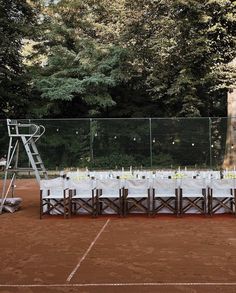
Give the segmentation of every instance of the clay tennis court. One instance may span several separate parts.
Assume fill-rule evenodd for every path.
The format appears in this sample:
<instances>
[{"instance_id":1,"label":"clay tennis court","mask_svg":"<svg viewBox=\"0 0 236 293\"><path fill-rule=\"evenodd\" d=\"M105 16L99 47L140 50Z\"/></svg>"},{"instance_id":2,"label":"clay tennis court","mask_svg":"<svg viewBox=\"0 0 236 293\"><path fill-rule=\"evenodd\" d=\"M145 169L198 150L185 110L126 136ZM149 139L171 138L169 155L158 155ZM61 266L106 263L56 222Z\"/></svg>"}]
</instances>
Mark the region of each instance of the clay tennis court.
<instances>
[{"instance_id":1,"label":"clay tennis court","mask_svg":"<svg viewBox=\"0 0 236 293\"><path fill-rule=\"evenodd\" d=\"M31 179L17 180L16 195L23 197L23 206L21 210L13 214L3 214L0 218L1 222L0 229L1 236L0 247L0 292L130 292L236 292L236 218L230 215L206 216L186 216L179 218L172 216L160 216L152 217L131 215L125 218L120 218L116 216L105 216L94 218L87 216L79 216L68 219L58 216L48 216L39 221L39 191L36 181Z\"/></svg>"}]
</instances>

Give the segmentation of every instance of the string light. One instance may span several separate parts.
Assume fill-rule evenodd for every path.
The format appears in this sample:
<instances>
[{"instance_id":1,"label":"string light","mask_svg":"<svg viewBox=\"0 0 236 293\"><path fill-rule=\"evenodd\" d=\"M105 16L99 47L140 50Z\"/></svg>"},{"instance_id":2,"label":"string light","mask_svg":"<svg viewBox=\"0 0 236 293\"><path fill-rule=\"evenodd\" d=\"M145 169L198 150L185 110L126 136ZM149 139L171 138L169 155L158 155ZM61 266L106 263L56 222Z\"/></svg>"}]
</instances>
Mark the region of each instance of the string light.
<instances>
[{"instance_id":1,"label":"string light","mask_svg":"<svg viewBox=\"0 0 236 293\"><path fill-rule=\"evenodd\" d=\"M114 139L117 139L117 136L114 136Z\"/></svg>"},{"instance_id":2,"label":"string light","mask_svg":"<svg viewBox=\"0 0 236 293\"><path fill-rule=\"evenodd\" d=\"M156 142L154 137L153 142L154 144Z\"/></svg>"},{"instance_id":3,"label":"string light","mask_svg":"<svg viewBox=\"0 0 236 293\"><path fill-rule=\"evenodd\" d=\"M174 146L175 142L175 141L173 141L172 143Z\"/></svg>"},{"instance_id":4,"label":"string light","mask_svg":"<svg viewBox=\"0 0 236 293\"><path fill-rule=\"evenodd\" d=\"M76 131L76 134L78 134L78 131Z\"/></svg>"},{"instance_id":5,"label":"string light","mask_svg":"<svg viewBox=\"0 0 236 293\"><path fill-rule=\"evenodd\" d=\"M56 131L59 132L59 128L57 128Z\"/></svg>"},{"instance_id":6,"label":"string light","mask_svg":"<svg viewBox=\"0 0 236 293\"><path fill-rule=\"evenodd\" d=\"M136 141L136 138L134 136L133 141Z\"/></svg>"},{"instance_id":7,"label":"string light","mask_svg":"<svg viewBox=\"0 0 236 293\"><path fill-rule=\"evenodd\" d=\"M196 144L192 143L192 147L193 146Z\"/></svg>"}]
</instances>

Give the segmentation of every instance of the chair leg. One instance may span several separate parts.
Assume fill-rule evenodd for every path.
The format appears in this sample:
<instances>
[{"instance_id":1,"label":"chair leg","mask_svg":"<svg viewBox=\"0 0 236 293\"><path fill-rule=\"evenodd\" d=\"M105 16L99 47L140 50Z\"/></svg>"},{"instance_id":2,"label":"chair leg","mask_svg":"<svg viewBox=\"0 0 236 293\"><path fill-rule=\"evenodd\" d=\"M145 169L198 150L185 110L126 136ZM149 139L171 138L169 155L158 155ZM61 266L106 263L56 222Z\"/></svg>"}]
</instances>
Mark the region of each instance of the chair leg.
<instances>
[{"instance_id":1,"label":"chair leg","mask_svg":"<svg viewBox=\"0 0 236 293\"><path fill-rule=\"evenodd\" d=\"M178 216L181 214L180 209L180 208L182 205L181 199L182 201L181 197L179 198L176 194L175 201L175 215Z\"/></svg>"},{"instance_id":2,"label":"chair leg","mask_svg":"<svg viewBox=\"0 0 236 293\"><path fill-rule=\"evenodd\" d=\"M206 217L206 189L202 189L202 196L203 194L202 201L202 212Z\"/></svg>"},{"instance_id":3,"label":"chair leg","mask_svg":"<svg viewBox=\"0 0 236 293\"><path fill-rule=\"evenodd\" d=\"M118 213L120 217L121 217L123 213L122 206L122 197L123 196L119 195L119 212Z\"/></svg>"},{"instance_id":4,"label":"chair leg","mask_svg":"<svg viewBox=\"0 0 236 293\"><path fill-rule=\"evenodd\" d=\"M99 212L99 197L100 196L96 195L96 218L98 216Z\"/></svg>"},{"instance_id":5,"label":"chair leg","mask_svg":"<svg viewBox=\"0 0 236 293\"><path fill-rule=\"evenodd\" d=\"M213 200L211 195L208 195L208 213L211 217L212 215L212 200Z\"/></svg>"},{"instance_id":6,"label":"chair leg","mask_svg":"<svg viewBox=\"0 0 236 293\"><path fill-rule=\"evenodd\" d=\"M234 214L236 217L236 189L233 189L234 197Z\"/></svg>"},{"instance_id":7,"label":"chair leg","mask_svg":"<svg viewBox=\"0 0 236 293\"><path fill-rule=\"evenodd\" d=\"M183 197L182 192L179 197L179 206L178 211L179 209L179 215L182 216L183 214Z\"/></svg>"},{"instance_id":8,"label":"chair leg","mask_svg":"<svg viewBox=\"0 0 236 293\"><path fill-rule=\"evenodd\" d=\"M68 217L71 218L71 212L72 214L71 209L71 196L69 196L68 201Z\"/></svg>"},{"instance_id":9,"label":"chair leg","mask_svg":"<svg viewBox=\"0 0 236 293\"><path fill-rule=\"evenodd\" d=\"M179 189L175 189L175 212L176 216L179 216L180 210L180 206L182 206L181 199L182 193Z\"/></svg>"},{"instance_id":10,"label":"chair leg","mask_svg":"<svg viewBox=\"0 0 236 293\"><path fill-rule=\"evenodd\" d=\"M151 209L150 204L151 206L150 192L148 195L147 202L148 208L147 206L148 210L148 215L150 218L151 214Z\"/></svg>"},{"instance_id":11,"label":"chair leg","mask_svg":"<svg viewBox=\"0 0 236 293\"><path fill-rule=\"evenodd\" d=\"M127 215L127 194L128 196L127 191L125 188L123 191L123 213L125 218Z\"/></svg>"},{"instance_id":12,"label":"chair leg","mask_svg":"<svg viewBox=\"0 0 236 293\"><path fill-rule=\"evenodd\" d=\"M96 204L94 196L94 194L92 194L92 217L95 217L96 215L96 205L94 204Z\"/></svg>"},{"instance_id":13,"label":"chair leg","mask_svg":"<svg viewBox=\"0 0 236 293\"><path fill-rule=\"evenodd\" d=\"M152 202L152 216L155 216L156 212L155 214L155 195L153 191Z\"/></svg>"},{"instance_id":14,"label":"chair leg","mask_svg":"<svg viewBox=\"0 0 236 293\"><path fill-rule=\"evenodd\" d=\"M65 195L63 199L64 213L64 220L66 217L67 209L66 204L66 200Z\"/></svg>"}]
</instances>

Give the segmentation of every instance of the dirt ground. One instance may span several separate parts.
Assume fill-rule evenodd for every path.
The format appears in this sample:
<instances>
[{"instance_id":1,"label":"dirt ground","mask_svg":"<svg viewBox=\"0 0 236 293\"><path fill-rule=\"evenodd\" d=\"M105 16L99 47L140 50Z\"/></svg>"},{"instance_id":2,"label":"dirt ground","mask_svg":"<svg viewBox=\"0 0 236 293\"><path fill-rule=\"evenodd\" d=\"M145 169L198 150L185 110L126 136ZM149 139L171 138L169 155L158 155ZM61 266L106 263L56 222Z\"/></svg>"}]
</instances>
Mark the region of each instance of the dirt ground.
<instances>
[{"instance_id":1,"label":"dirt ground","mask_svg":"<svg viewBox=\"0 0 236 293\"><path fill-rule=\"evenodd\" d=\"M116 216L102 216L95 219L87 216L77 216L70 219L64 219L59 216L49 216L39 220L39 191L35 180L26 179L17 181L17 190L16 195L23 198L22 209L14 214L4 214L0 216L0 292L22 292L26 293L35 292L97 292L169 292L210 292L236 292L236 217L229 215L225 215L210 217L191 215L178 218L174 216L161 216L151 217L131 215L126 218L120 218ZM68 283L68 277L73 273L72 279Z\"/></svg>"}]
</instances>

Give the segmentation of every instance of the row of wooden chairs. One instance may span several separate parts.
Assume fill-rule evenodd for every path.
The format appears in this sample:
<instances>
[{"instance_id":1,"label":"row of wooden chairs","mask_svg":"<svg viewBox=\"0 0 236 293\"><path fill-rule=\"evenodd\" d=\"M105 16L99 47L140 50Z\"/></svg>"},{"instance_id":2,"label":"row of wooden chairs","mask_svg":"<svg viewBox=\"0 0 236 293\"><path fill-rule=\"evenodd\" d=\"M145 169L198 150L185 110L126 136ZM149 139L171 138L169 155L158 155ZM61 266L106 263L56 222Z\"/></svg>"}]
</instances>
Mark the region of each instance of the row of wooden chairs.
<instances>
[{"instance_id":1,"label":"row of wooden chairs","mask_svg":"<svg viewBox=\"0 0 236 293\"><path fill-rule=\"evenodd\" d=\"M60 178L49 180L43 180L41 184L40 197L40 219L45 214L62 214L65 218L75 215L86 213L96 216L106 213L114 213L121 216L125 216L130 213L145 213L148 215L155 215L164 212L180 215L191 212L212 215L222 210L228 213L236 214L235 204L236 200L236 189L234 183L235 179L220 180L212 182L210 186L205 185L204 180L190 179L185 179L180 182L177 180L167 179L153 180L150 184L150 180L126 180L123 182L117 179L108 179L95 181L88 179L77 182Z\"/></svg>"}]
</instances>

